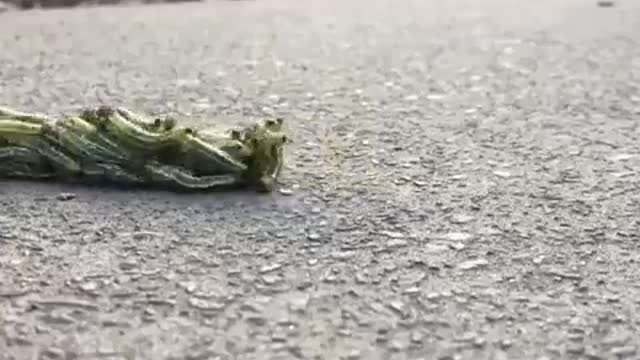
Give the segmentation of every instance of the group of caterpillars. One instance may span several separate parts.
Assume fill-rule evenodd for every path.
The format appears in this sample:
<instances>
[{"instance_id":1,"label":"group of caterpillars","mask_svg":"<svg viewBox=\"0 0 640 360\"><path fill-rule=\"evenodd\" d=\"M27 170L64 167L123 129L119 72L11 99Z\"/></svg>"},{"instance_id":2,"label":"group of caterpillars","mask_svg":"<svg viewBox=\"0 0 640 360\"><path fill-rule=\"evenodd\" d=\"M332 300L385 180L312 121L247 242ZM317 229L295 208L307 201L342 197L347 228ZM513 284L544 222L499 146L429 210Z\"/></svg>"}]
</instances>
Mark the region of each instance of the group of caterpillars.
<instances>
[{"instance_id":1,"label":"group of caterpillars","mask_svg":"<svg viewBox=\"0 0 640 360\"><path fill-rule=\"evenodd\" d=\"M172 117L150 119L122 107L101 106L95 109L84 110L78 115L66 115L55 121L44 115L24 113L0 106L0 177L77 179L92 182L104 181L123 184L153 184L185 189L210 189L221 186L250 185L261 191L272 191L283 166L284 155L283 150L288 138L282 133L283 119L267 120L240 130L235 129L223 133L181 125Z\"/></svg>"}]
</instances>

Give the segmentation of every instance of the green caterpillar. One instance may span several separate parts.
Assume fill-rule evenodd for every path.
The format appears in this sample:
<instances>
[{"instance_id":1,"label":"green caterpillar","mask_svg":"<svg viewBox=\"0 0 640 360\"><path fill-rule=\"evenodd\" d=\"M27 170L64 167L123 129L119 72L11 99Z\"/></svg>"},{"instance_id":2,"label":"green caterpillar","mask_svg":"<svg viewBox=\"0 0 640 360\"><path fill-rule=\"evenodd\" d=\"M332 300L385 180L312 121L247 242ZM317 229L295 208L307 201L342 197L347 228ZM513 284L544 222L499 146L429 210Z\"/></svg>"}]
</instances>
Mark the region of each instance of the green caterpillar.
<instances>
[{"instance_id":1,"label":"green caterpillar","mask_svg":"<svg viewBox=\"0 0 640 360\"><path fill-rule=\"evenodd\" d=\"M185 128L162 133L149 131L126 119L117 112L113 112L105 123L105 127L113 136L125 144L137 150L149 153L157 152L168 147L178 145L178 138L181 133L186 134L192 130Z\"/></svg>"},{"instance_id":2,"label":"green caterpillar","mask_svg":"<svg viewBox=\"0 0 640 360\"><path fill-rule=\"evenodd\" d=\"M42 160L39 154L36 152L27 148L19 146L5 146L0 148L0 163L7 163L12 161L19 162L38 162Z\"/></svg>"},{"instance_id":3,"label":"green caterpillar","mask_svg":"<svg viewBox=\"0 0 640 360\"><path fill-rule=\"evenodd\" d=\"M189 134L185 137L183 149L192 159L192 166L197 167L198 162L211 164L208 170L214 174L229 173L241 173L247 170L247 165L240 161L233 158L230 154L194 135Z\"/></svg>"},{"instance_id":4,"label":"green caterpillar","mask_svg":"<svg viewBox=\"0 0 640 360\"><path fill-rule=\"evenodd\" d=\"M52 121L48 117L38 114L32 114L18 111L1 106L0 107L0 118L13 118L11 119L38 124L43 124Z\"/></svg>"},{"instance_id":5,"label":"green caterpillar","mask_svg":"<svg viewBox=\"0 0 640 360\"><path fill-rule=\"evenodd\" d=\"M99 162L95 162L86 167L83 172L85 176L91 180L98 181L104 181L113 183L128 184L134 184L136 185L144 183L144 178L132 172L128 171L119 165Z\"/></svg>"},{"instance_id":6,"label":"green caterpillar","mask_svg":"<svg viewBox=\"0 0 640 360\"><path fill-rule=\"evenodd\" d=\"M118 113L126 119L145 129L149 131L168 131L173 129L176 125L176 121L171 118L167 118L163 119L157 118L152 121L141 115L133 113L132 111L123 107L117 107L116 110Z\"/></svg>"},{"instance_id":7,"label":"green caterpillar","mask_svg":"<svg viewBox=\"0 0 640 360\"><path fill-rule=\"evenodd\" d=\"M43 125L14 119L14 118L2 116L4 117L0 117L0 140L13 145L20 145L24 142L39 136L41 133Z\"/></svg>"},{"instance_id":8,"label":"green caterpillar","mask_svg":"<svg viewBox=\"0 0 640 360\"><path fill-rule=\"evenodd\" d=\"M235 185L238 181L238 177L231 174L205 176L197 177L183 168L174 166L170 166L157 163L151 163L144 167L155 182L162 183L172 186L177 186L185 188L200 189L210 188L220 186Z\"/></svg>"}]
</instances>

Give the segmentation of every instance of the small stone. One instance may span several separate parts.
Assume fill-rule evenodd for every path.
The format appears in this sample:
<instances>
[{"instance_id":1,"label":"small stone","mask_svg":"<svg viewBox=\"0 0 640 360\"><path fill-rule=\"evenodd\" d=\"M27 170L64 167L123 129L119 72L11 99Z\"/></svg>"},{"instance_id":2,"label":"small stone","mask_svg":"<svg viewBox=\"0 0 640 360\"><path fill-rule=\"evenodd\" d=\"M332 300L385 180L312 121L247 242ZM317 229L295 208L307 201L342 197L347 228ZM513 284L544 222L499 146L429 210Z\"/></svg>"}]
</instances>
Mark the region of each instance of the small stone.
<instances>
[{"instance_id":1,"label":"small stone","mask_svg":"<svg viewBox=\"0 0 640 360\"><path fill-rule=\"evenodd\" d=\"M487 342L486 338L482 337L476 336L473 341L473 345L476 347L481 348L485 346Z\"/></svg>"},{"instance_id":2,"label":"small stone","mask_svg":"<svg viewBox=\"0 0 640 360\"><path fill-rule=\"evenodd\" d=\"M403 351L407 348L407 344L406 343L402 341L397 339L394 339L390 342L389 347L392 351L399 352Z\"/></svg>"},{"instance_id":3,"label":"small stone","mask_svg":"<svg viewBox=\"0 0 640 360\"><path fill-rule=\"evenodd\" d=\"M632 345L628 345L628 346L615 347L611 349L611 353L616 356L621 357L631 356L636 354L636 347Z\"/></svg>"},{"instance_id":4,"label":"small stone","mask_svg":"<svg viewBox=\"0 0 640 360\"><path fill-rule=\"evenodd\" d=\"M424 252L428 254L435 254L445 252L450 250L450 249L447 245L439 244L433 244L429 243L431 244L426 244L423 249Z\"/></svg>"},{"instance_id":5,"label":"small stone","mask_svg":"<svg viewBox=\"0 0 640 360\"><path fill-rule=\"evenodd\" d=\"M72 193L60 193L56 198L57 200L62 201L67 201L72 200L76 198L76 194Z\"/></svg>"},{"instance_id":6,"label":"small stone","mask_svg":"<svg viewBox=\"0 0 640 360\"><path fill-rule=\"evenodd\" d=\"M188 281L190 282L183 282L179 283L179 286L183 288L188 294L192 294L196 290L197 286L195 282Z\"/></svg>"},{"instance_id":7,"label":"small stone","mask_svg":"<svg viewBox=\"0 0 640 360\"><path fill-rule=\"evenodd\" d=\"M613 7L615 3L613 1L607 0L601 0L597 2L597 5L600 7Z\"/></svg>"},{"instance_id":8,"label":"small stone","mask_svg":"<svg viewBox=\"0 0 640 360\"><path fill-rule=\"evenodd\" d=\"M590 290L589 289L588 285L581 284L575 288L576 291L580 293L586 293Z\"/></svg>"},{"instance_id":9,"label":"small stone","mask_svg":"<svg viewBox=\"0 0 640 360\"><path fill-rule=\"evenodd\" d=\"M626 332L615 332L611 334L610 334L603 340L603 344L610 347L615 346L622 346L629 342L632 338L631 334L625 331Z\"/></svg>"},{"instance_id":10,"label":"small stone","mask_svg":"<svg viewBox=\"0 0 640 360\"><path fill-rule=\"evenodd\" d=\"M576 355L583 354L585 349L584 346L578 343L572 343L567 345L566 352L570 354Z\"/></svg>"},{"instance_id":11,"label":"small stone","mask_svg":"<svg viewBox=\"0 0 640 360\"><path fill-rule=\"evenodd\" d=\"M290 295L288 299L289 305L289 309L292 311L297 312L301 312L305 311L306 308L310 299L310 296L306 294L301 293L299 294Z\"/></svg>"},{"instance_id":12,"label":"small stone","mask_svg":"<svg viewBox=\"0 0 640 360\"><path fill-rule=\"evenodd\" d=\"M410 287L403 290L402 293L406 295L415 295L420 293L420 288L416 287Z\"/></svg>"},{"instance_id":13,"label":"small stone","mask_svg":"<svg viewBox=\"0 0 640 360\"><path fill-rule=\"evenodd\" d=\"M456 175L452 175L451 178L453 180L464 180L468 178L468 175L464 174L454 174Z\"/></svg>"},{"instance_id":14,"label":"small stone","mask_svg":"<svg viewBox=\"0 0 640 360\"><path fill-rule=\"evenodd\" d=\"M96 311L100 308L94 303L82 300L70 298L52 298L50 299L41 299L33 300L33 304L45 307L53 307L55 308L60 307L77 308L90 311Z\"/></svg>"},{"instance_id":15,"label":"small stone","mask_svg":"<svg viewBox=\"0 0 640 360\"><path fill-rule=\"evenodd\" d=\"M570 331L567 336L567 339L571 341L578 342L582 342L584 339L584 332L577 331L579 332L574 331Z\"/></svg>"},{"instance_id":16,"label":"small stone","mask_svg":"<svg viewBox=\"0 0 640 360\"><path fill-rule=\"evenodd\" d=\"M609 295L605 296L605 298L608 303L615 303L619 302L620 298L618 295Z\"/></svg>"},{"instance_id":17,"label":"small stone","mask_svg":"<svg viewBox=\"0 0 640 360\"><path fill-rule=\"evenodd\" d=\"M326 283L333 284L337 283L338 279L337 276L333 275L334 274L329 274L325 276L322 281Z\"/></svg>"},{"instance_id":18,"label":"small stone","mask_svg":"<svg viewBox=\"0 0 640 360\"><path fill-rule=\"evenodd\" d=\"M312 232L307 235L308 240L312 241L313 242L320 242L321 238L321 237L318 233Z\"/></svg>"},{"instance_id":19,"label":"small stone","mask_svg":"<svg viewBox=\"0 0 640 360\"><path fill-rule=\"evenodd\" d=\"M335 252L331 254L331 257L336 260L340 260L342 261L347 260L351 258L355 255L355 252L351 251L338 251L340 252Z\"/></svg>"},{"instance_id":20,"label":"small stone","mask_svg":"<svg viewBox=\"0 0 640 360\"><path fill-rule=\"evenodd\" d=\"M489 264L487 260L483 258L479 258L479 259L470 260L463 262L458 265L458 268L462 270L471 270L485 267Z\"/></svg>"},{"instance_id":21,"label":"small stone","mask_svg":"<svg viewBox=\"0 0 640 360\"><path fill-rule=\"evenodd\" d=\"M273 285L281 281L281 277L274 275L264 275L262 276L262 280L265 284L269 285Z\"/></svg>"},{"instance_id":22,"label":"small stone","mask_svg":"<svg viewBox=\"0 0 640 360\"><path fill-rule=\"evenodd\" d=\"M244 302L240 307L241 310L250 312L259 313L263 312L265 309L264 304L271 298L267 297L261 297L254 299L250 299Z\"/></svg>"},{"instance_id":23,"label":"small stone","mask_svg":"<svg viewBox=\"0 0 640 360\"><path fill-rule=\"evenodd\" d=\"M98 285L97 282L93 281L89 281L89 282L82 283L79 287L80 287L80 289L86 292L93 292L98 289Z\"/></svg>"},{"instance_id":24,"label":"small stone","mask_svg":"<svg viewBox=\"0 0 640 360\"><path fill-rule=\"evenodd\" d=\"M360 273L356 273L355 278L355 282L358 284L364 284L368 283L367 277L364 274Z\"/></svg>"},{"instance_id":25,"label":"small stone","mask_svg":"<svg viewBox=\"0 0 640 360\"><path fill-rule=\"evenodd\" d=\"M580 274L568 272L565 272L561 270L557 269L549 269L545 271L546 275L572 280L582 280L582 276Z\"/></svg>"},{"instance_id":26,"label":"small stone","mask_svg":"<svg viewBox=\"0 0 640 360\"><path fill-rule=\"evenodd\" d=\"M361 351L356 349L353 349L348 352L345 355L341 356L341 359L348 360L357 360L361 358Z\"/></svg>"},{"instance_id":27,"label":"small stone","mask_svg":"<svg viewBox=\"0 0 640 360\"><path fill-rule=\"evenodd\" d=\"M446 240L458 242L465 242L471 239L472 239L473 235L469 233L463 232L451 232L440 236L441 239Z\"/></svg>"},{"instance_id":28,"label":"small stone","mask_svg":"<svg viewBox=\"0 0 640 360\"><path fill-rule=\"evenodd\" d=\"M401 232L391 231L380 231L380 235L383 235L388 237L394 239L402 238L404 236Z\"/></svg>"},{"instance_id":29,"label":"small stone","mask_svg":"<svg viewBox=\"0 0 640 360\"><path fill-rule=\"evenodd\" d=\"M418 180L414 180L413 183L416 187L423 187L427 185L428 183L424 181Z\"/></svg>"},{"instance_id":30,"label":"small stone","mask_svg":"<svg viewBox=\"0 0 640 360\"><path fill-rule=\"evenodd\" d=\"M425 279L427 275L424 271L417 271L411 270L411 271L404 273L397 278L398 284L403 287L407 287L412 286L418 284Z\"/></svg>"},{"instance_id":31,"label":"small stone","mask_svg":"<svg viewBox=\"0 0 640 360\"><path fill-rule=\"evenodd\" d=\"M132 327L132 325L129 321L120 319L107 319L109 318L102 320L101 324L105 327L117 327L128 328Z\"/></svg>"},{"instance_id":32,"label":"small stone","mask_svg":"<svg viewBox=\"0 0 640 360\"><path fill-rule=\"evenodd\" d=\"M457 337L455 340L458 342L472 343L475 342L475 341L478 336L478 334L474 332L466 332Z\"/></svg>"},{"instance_id":33,"label":"small stone","mask_svg":"<svg viewBox=\"0 0 640 360\"><path fill-rule=\"evenodd\" d=\"M501 320L505 318L505 314L501 312L492 312L494 313L490 313L485 316L488 321L492 322L496 322Z\"/></svg>"},{"instance_id":34,"label":"small stone","mask_svg":"<svg viewBox=\"0 0 640 360\"><path fill-rule=\"evenodd\" d=\"M0 291L0 298L12 298L21 297L26 295L33 291L32 289L28 288L18 288L14 289L11 289Z\"/></svg>"},{"instance_id":35,"label":"small stone","mask_svg":"<svg viewBox=\"0 0 640 360\"><path fill-rule=\"evenodd\" d=\"M464 214L454 214L449 217L449 221L454 224L465 224L470 222L474 220L475 218L476 217L470 215Z\"/></svg>"},{"instance_id":36,"label":"small stone","mask_svg":"<svg viewBox=\"0 0 640 360\"><path fill-rule=\"evenodd\" d=\"M194 297L193 297L188 300L189 305L197 309L207 311L218 311L224 309L225 305L222 303L211 301L206 300Z\"/></svg>"},{"instance_id":37,"label":"small stone","mask_svg":"<svg viewBox=\"0 0 640 360\"><path fill-rule=\"evenodd\" d=\"M252 314L245 317L246 321L252 324L257 325L262 325L266 324L267 321L265 317L261 315L257 314Z\"/></svg>"},{"instance_id":38,"label":"small stone","mask_svg":"<svg viewBox=\"0 0 640 360\"><path fill-rule=\"evenodd\" d=\"M406 240L398 239L392 239L387 242L387 248L398 248L403 247L408 245L408 243Z\"/></svg>"},{"instance_id":39,"label":"small stone","mask_svg":"<svg viewBox=\"0 0 640 360\"><path fill-rule=\"evenodd\" d=\"M511 177L511 173L507 171L501 170L497 170L493 172L493 174L500 178L509 178Z\"/></svg>"},{"instance_id":40,"label":"small stone","mask_svg":"<svg viewBox=\"0 0 640 360\"><path fill-rule=\"evenodd\" d=\"M61 349L53 347L51 347L43 350L41 350L42 354L43 355L47 358L54 359L61 359L65 358L65 352Z\"/></svg>"},{"instance_id":41,"label":"small stone","mask_svg":"<svg viewBox=\"0 0 640 360\"><path fill-rule=\"evenodd\" d=\"M131 270L136 268L136 264L137 265L135 261L122 261L124 262L120 262L119 267L121 270L126 271Z\"/></svg>"},{"instance_id":42,"label":"small stone","mask_svg":"<svg viewBox=\"0 0 640 360\"><path fill-rule=\"evenodd\" d=\"M287 338L288 337L284 334L280 333L274 333L273 335L272 333L271 340L274 342L286 342Z\"/></svg>"},{"instance_id":43,"label":"small stone","mask_svg":"<svg viewBox=\"0 0 640 360\"><path fill-rule=\"evenodd\" d=\"M288 188L280 188L279 191L282 195L289 196L293 195L293 190Z\"/></svg>"},{"instance_id":44,"label":"small stone","mask_svg":"<svg viewBox=\"0 0 640 360\"><path fill-rule=\"evenodd\" d=\"M637 156L635 154L621 153L622 154L617 154L609 157L608 160L613 161L624 161L629 160ZM613 3L611 2L601 1L600 3Z\"/></svg>"},{"instance_id":45,"label":"small stone","mask_svg":"<svg viewBox=\"0 0 640 360\"><path fill-rule=\"evenodd\" d=\"M593 360L604 360L604 357L600 351L592 345L590 346L585 347L584 355L586 359Z\"/></svg>"},{"instance_id":46,"label":"small stone","mask_svg":"<svg viewBox=\"0 0 640 360\"><path fill-rule=\"evenodd\" d=\"M389 307L398 313L402 315L406 312L405 304L399 301L392 301L389 303Z\"/></svg>"},{"instance_id":47,"label":"small stone","mask_svg":"<svg viewBox=\"0 0 640 360\"><path fill-rule=\"evenodd\" d=\"M513 346L513 342L509 339L502 339L504 340L500 341L500 344L499 344L502 349L506 349L511 347Z\"/></svg>"},{"instance_id":48,"label":"small stone","mask_svg":"<svg viewBox=\"0 0 640 360\"><path fill-rule=\"evenodd\" d=\"M309 280L302 280L296 287L297 289L303 291L313 286L313 283Z\"/></svg>"},{"instance_id":49,"label":"small stone","mask_svg":"<svg viewBox=\"0 0 640 360\"><path fill-rule=\"evenodd\" d=\"M75 320L71 317L62 313L50 313L52 314L47 314L40 317L40 321L41 320L45 323L55 325L66 325L71 324L75 322Z\"/></svg>"},{"instance_id":50,"label":"small stone","mask_svg":"<svg viewBox=\"0 0 640 360\"><path fill-rule=\"evenodd\" d=\"M259 271L260 274L264 274L281 269L282 268L282 264L276 263L275 264L263 266Z\"/></svg>"},{"instance_id":51,"label":"small stone","mask_svg":"<svg viewBox=\"0 0 640 360\"><path fill-rule=\"evenodd\" d=\"M422 343L424 339L424 334L418 331L415 331L411 333L410 337L410 341L417 344Z\"/></svg>"},{"instance_id":52,"label":"small stone","mask_svg":"<svg viewBox=\"0 0 640 360\"><path fill-rule=\"evenodd\" d=\"M441 296L439 293L435 292L431 292L427 294L426 294L425 298L430 301L434 301L438 300Z\"/></svg>"},{"instance_id":53,"label":"small stone","mask_svg":"<svg viewBox=\"0 0 640 360\"><path fill-rule=\"evenodd\" d=\"M611 175L617 178L630 177L634 175L636 173L629 171L621 171L623 172L619 172L611 173Z\"/></svg>"}]
</instances>

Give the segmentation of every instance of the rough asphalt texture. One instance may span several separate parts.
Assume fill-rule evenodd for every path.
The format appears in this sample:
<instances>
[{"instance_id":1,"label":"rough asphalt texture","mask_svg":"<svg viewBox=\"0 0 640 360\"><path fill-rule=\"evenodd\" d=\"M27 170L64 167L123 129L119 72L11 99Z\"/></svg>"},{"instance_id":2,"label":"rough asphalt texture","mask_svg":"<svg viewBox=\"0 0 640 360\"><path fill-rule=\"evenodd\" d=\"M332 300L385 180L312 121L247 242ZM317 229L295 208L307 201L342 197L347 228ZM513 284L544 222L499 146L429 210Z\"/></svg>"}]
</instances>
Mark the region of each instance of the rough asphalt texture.
<instances>
[{"instance_id":1,"label":"rough asphalt texture","mask_svg":"<svg viewBox=\"0 0 640 360\"><path fill-rule=\"evenodd\" d=\"M102 103L116 103L152 113L180 114L195 124L237 125L274 113L286 117L290 139L282 191L269 195L244 194L179 195L160 191L145 192L4 181L0 192L0 359L636 359L640 358L640 219L640 127L640 1L626 0L604 9L591 1L390 1L276 1L264 0L3 13L0 19L0 98L4 106L56 114Z\"/></svg>"}]
</instances>

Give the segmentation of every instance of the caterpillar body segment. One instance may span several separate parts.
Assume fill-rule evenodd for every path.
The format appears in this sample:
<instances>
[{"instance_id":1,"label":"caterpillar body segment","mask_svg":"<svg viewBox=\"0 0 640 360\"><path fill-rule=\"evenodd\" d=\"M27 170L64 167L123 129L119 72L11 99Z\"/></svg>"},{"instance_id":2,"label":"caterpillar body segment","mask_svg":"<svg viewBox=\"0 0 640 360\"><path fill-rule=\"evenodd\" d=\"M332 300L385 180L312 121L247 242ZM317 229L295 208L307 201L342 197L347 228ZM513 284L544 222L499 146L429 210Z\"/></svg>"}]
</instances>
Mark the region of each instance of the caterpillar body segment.
<instances>
[{"instance_id":1,"label":"caterpillar body segment","mask_svg":"<svg viewBox=\"0 0 640 360\"><path fill-rule=\"evenodd\" d=\"M176 131L171 131L159 133L147 130L140 126L122 117L117 111L111 114L105 126L110 130L114 137L131 147L141 151L151 152L156 152L168 147L177 145L176 136Z\"/></svg>"}]
</instances>

